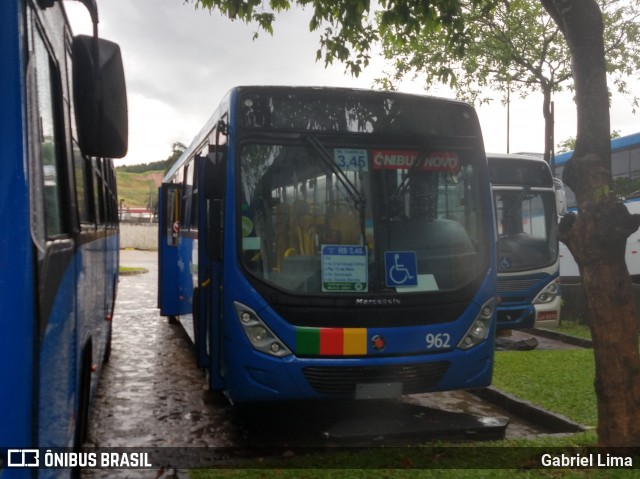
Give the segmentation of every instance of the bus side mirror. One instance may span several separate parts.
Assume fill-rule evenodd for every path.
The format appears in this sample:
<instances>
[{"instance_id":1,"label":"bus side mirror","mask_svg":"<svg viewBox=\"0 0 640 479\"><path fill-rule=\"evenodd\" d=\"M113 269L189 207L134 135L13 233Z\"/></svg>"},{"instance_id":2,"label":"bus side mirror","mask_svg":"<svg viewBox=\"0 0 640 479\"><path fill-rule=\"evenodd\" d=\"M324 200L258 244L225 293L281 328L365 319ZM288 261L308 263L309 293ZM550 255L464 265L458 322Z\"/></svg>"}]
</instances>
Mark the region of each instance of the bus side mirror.
<instances>
[{"instance_id":1,"label":"bus side mirror","mask_svg":"<svg viewBox=\"0 0 640 479\"><path fill-rule=\"evenodd\" d=\"M554 178L554 185L556 204L556 208L558 216L563 216L567 214L566 195L562 181L557 178Z\"/></svg>"},{"instance_id":2,"label":"bus side mirror","mask_svg":"<svg viewBox=\"0 0 640 479\"><path fill-rule=\"evenodd\" d=\"M73 38L73 64L74 102L79 144L83 154L89 156L115 158L121 158L126 155L128 147L128 122L126 89L123 65L119 46L112 42L95 37L80 35Z\"/></svg>"}]
</instances>

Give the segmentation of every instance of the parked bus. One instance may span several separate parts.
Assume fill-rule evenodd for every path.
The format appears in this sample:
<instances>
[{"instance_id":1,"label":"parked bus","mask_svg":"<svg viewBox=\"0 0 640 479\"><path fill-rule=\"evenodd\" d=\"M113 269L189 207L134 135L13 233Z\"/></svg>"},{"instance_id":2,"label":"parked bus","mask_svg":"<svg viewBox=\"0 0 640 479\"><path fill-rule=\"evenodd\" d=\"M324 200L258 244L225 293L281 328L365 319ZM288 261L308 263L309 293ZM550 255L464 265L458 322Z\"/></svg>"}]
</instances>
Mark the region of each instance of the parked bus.
<instances>
[{"instance_id":1,"label":"parked bus","mask_svg":"<svg viewBox=\"0 0 640 479\"><path fill-rule=\"evenodd\" d=\"M557 228L558 214L557 200L562 198L563 192L556 189L549 165L541 158L519 155L487 154L495 204L496 223L498 235L497 252L498 287L497 329L526 329L534 327L557 327L560 319L561 297L558 281L559 267Z\"/></svg>"},{"instance_id":2,"label":"parked bus","mask_svg":"<svg viewBox=\"0 0 640 479\"><path fill-rule=\"evenodd\" d=\"M232 89L164 179L161 194L159 249L161 315L191 323L199 365L208 368L210 388L223 391L234 402L333 397L374 398L429 391L481 387L491 382L494 346L496 281L492 201L481 132L475 111L465 103L404 94L333 88L273 87L241 87Z\"/></svg>"},{"instance_id":3,"label":"parked bus","mask_svg":"<svg viewBox=\"0 0 640 479\"><path fill-rule=\"evenodd\" d=\"M116 186L111 158L123 157L127 148L126 94L119 46L95 36L73 36L61 0L3 0L0 4L0 59L0 182L0 312L0 325L0 448L75 447L84 441L90 404L103 359L108 357L118 268L118 236ZM29 469L3 469L21 458L6 457L3 450L1 477L34 477ZM93 20L97 24L95 1L86 0ZM48 470L49 475L60 477L64 471Z\"/></svg>"},{"instance_id":4,"label":"parked bus","mask_svg":"<svg viewBox=\"0 0 640 479\"><path fill-rule=\"evenodd\" d=\"M640 153L640 133L636 133L627 136L611 139L611 172L615 183L620 182L627 190L631 189L631 193L625 195L624 203L631 214L640 214ZM625 256L627 268L635 283L640 282L640 231L636 231L627 238ZM578 267L571 253L565 245L560 243L560 274L565 282L579 282L580 275ZM565 165L573 155L573 150L556 156L555 163L555 174L557 178L561 178ZM576 212L576 203L574 193L569 187L565 187L567 199L567 205L570 211Z\"/></svg>"}]
</instances>

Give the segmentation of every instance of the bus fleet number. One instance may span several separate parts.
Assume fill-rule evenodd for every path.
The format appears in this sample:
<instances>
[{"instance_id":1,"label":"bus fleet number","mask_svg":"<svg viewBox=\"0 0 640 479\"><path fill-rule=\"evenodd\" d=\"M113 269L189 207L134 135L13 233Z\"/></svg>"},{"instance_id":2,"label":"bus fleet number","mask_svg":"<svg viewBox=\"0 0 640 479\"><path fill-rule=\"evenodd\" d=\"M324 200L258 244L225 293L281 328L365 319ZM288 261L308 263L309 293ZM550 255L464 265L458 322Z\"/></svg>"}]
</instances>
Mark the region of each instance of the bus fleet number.
<instances>
[{"instance_id":1,"label":"bus fleet number","mask_svg":"<svg viewBox=\"0 0 640 479\"><path fill-rule=\"evenodd\" d=\"M450 334L446 333L440 333L434 334L429 332L426 336L427 349L444 349L450 347Z\"/></svg>"}]
</instances>

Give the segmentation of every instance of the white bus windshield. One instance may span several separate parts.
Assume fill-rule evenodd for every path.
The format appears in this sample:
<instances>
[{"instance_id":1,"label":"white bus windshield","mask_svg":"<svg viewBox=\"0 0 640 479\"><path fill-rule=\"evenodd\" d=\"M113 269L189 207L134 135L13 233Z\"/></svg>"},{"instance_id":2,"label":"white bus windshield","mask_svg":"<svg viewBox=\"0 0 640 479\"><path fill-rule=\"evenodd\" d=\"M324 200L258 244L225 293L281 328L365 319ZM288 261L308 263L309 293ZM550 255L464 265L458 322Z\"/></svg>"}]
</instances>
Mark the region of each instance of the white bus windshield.
<instances>
[{"instance_id":1,"label":"white bus windshield","mask_svg":"<svg viewBox=\"0 0 640 479\"><path fill-rule=\"evenodd\" d=\"M551 188L546 190L527 187L522 188L506 188L502 189L494 188L498 235L498 254L497 259L499 272L512 272L542 268L555 262L557 258L558 248L555 223L556 218L555 193Z\"/></svg>"}]
</instances>

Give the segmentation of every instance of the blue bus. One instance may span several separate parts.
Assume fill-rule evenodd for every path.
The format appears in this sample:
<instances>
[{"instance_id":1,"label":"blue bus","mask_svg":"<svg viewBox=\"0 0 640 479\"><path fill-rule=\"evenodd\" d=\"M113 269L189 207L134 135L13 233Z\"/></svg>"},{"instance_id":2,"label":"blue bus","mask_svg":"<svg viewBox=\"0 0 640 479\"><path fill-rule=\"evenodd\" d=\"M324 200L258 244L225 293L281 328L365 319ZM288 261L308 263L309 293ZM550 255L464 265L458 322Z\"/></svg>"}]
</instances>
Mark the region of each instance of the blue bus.
<instances>
[{"instance_id":1,"label":"blue bus","mask_svg":"<svg viewBox=\"0 0 640 479\"><path fill-rule=\"evenodd\" d=\"M421 392L481 387L491 383L495 338L495 230L488 172L479 122L474 109L465 103L406 94L336 88L250 86L233 88L163 180L160 197L159 254L159 305L161 314L192 328L199 365L208 369L209 386L237 403L314 398L381 398Z\"/></svg>"},{"instance_id":2,"label":"blue bus","mask_svg":"<svg viewBox=\"0 0 640 479\"><path fill-rule=\"evenodd\" d=\"M127 154L127 113L124 77L119 46L95 36L73 36L61 0L3 0L0 4L0 59L0 213L0 223L4 226L0 235L0 405L0 448L3 452L1 477L33 477L30 470L9 469L19 458L5 456L8 448L77 447L85 438L90 405L103 359L109 355L111 324L118 277L118 234L116 186L112 160ZM85 0L96 25L98 20L94 0ZM62 471L50 470L48 474L60 476Z\"/></svg>"},{"instance_id":3,"label":"blue bus","mask_svg":"<svg viewBox=\"0 0 640 479\"><path fill-rule=\"evenodd\" d=\"M557 200L562 197L563 192L557 190L549 165L542 158L520 155L487 154L495 204L496 224L498 235L497 252L498 290L497 329L526 329L536 327L552 328L559 326L561 303L560 287L558 283L559 269L559 242L557 236L558 207Z\"/></svg>"},{"instance_id":4,"label":"blue bus","mask_svg":"<svg viewBox=\"0 0 640 479\"><path fill-rule=\"evenodd\" d=\"M617 192L622 188L630 193L624 194L624 203L631 214L640 214L640 132L611 139L611 171ZM640 282L640 231L636 231L627 238L625 253L625 259L629 273L635 283ZM560 249L560 273L564 282L569 283L580 282L580 273L577 265L569 249L561 242ZM573 154L573 150L557 155L555 159L555 176L561 179L565 167ZM575 194L569 187L565 187L568 207L570 211L576 212L576 205Z\"/></svg>"}]
</instances>

